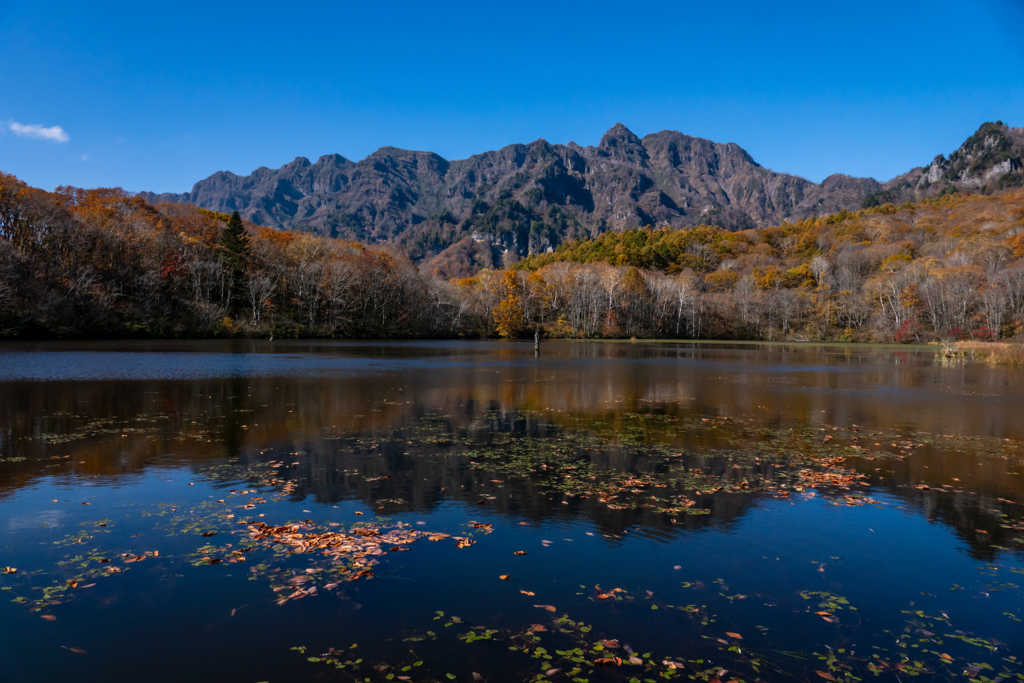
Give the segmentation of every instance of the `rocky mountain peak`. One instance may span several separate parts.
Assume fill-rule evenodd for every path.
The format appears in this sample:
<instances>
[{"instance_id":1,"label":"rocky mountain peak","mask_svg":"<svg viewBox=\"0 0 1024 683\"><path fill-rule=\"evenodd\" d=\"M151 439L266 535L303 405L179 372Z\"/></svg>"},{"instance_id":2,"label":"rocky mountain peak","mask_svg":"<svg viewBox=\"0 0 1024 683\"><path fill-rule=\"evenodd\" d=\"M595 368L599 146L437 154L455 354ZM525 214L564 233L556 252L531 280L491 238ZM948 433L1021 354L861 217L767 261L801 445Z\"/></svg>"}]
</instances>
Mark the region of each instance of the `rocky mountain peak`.
<instances>
[{"instance_id":1,"label":"rocky mountain peak","mask_svg":"<svg viewBox=\"0 0 1024 683\"><path fill-rule=\"evenodd\" d=\"M227 213L236 209L249 221L282 229L300 229L372 243L396 243L416 258L427 258L449 249L462 249L459 259L470 260L478 267L499 267L504 259L550 249L567 239L591 237L603 231L627 229L646 225L684 227L707 223L733 229L760 227L889 202L897 204L954 190L987 191L1023 184L1024 130L988 122L954 152L885 183L835 173L820 184L761 167L739 144L716 142L666 129L640 138L620 122L606 132L597 146L551 144L542 138L451 162L432 152L383 147L356 163L338 154L323 155L313 164L302 156L277 169L260 168L246 177L219 171L182 194L143 194L150 201L180 201Z\"/></svg>"},{"instance_id":2,"label":"rocky mountain peak","mask_svg":"<svg viewBox=\"0 0 1024 683\"><path fill-rule=\"evenodd\" d=\"M637 162L647 159L647 153L641 140L622 123L617 123L604 134L597 148L599 154L609 157L626 161Z\"/></svg>"}]
</instances>

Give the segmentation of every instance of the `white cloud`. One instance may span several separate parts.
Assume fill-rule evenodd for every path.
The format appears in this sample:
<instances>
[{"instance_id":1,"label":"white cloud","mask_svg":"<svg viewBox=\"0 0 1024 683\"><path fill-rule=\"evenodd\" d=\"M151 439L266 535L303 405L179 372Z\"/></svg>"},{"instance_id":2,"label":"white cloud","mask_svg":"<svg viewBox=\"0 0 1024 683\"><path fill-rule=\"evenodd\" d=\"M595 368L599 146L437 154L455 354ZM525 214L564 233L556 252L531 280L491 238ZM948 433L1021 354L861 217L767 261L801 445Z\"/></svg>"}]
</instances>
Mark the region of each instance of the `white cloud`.
<instances>
[{"instance_id":1,"label":"white cloud","mask_svg":"<svg viewBox=\"0 0 1024 683\"><path fill-rule=\"evenodd\" d=\"M30 124L26 125L11 121L9 129L18 136L47 140L64 143L69 141L69 137L61 126L44 127L38 124Z\"/></svg>"},{"instance_id":2,"label":"white cloud","mask_svg":"<svg viewBox=\"0 0 1024 683\"><path fill-rule=\"evenodd\" d=\"M87 153L85 154L84 154L80 157L82 162L88 162L90 159L89 155Z\"/></svg>"}]
</instances>

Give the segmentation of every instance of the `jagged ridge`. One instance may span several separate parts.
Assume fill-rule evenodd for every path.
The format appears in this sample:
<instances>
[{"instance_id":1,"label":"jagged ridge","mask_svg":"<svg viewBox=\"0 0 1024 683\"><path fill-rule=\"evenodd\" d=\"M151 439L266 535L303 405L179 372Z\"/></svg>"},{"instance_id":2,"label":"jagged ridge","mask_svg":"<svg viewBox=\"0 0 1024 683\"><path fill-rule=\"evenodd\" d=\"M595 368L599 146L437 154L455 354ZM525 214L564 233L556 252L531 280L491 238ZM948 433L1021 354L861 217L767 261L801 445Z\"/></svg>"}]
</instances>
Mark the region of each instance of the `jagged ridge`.
<instances>
[{"instance_id":1,"label":"jagged ridge","mask_svg":"<svg viewBox=\"0 0 1024 683\"><path fill-rule=\"evenodd\" d=\"M300 157L278 169L259 168L247 177L221 171L197 183L191 192L180 194L142 193L150 201L189 202L215 211L239 211L244 218L259 224L375 243L399 243L415 258L425 258L456 245L483 265L492 265L502 252L516 257L551 249L564 240L651 224L684 227L707 223L734 230L758 227L882 203L914 200L956 189L984 191L1023 184L1024 130L987 122L947 159L940 155L927 167L916 168L884 184L873 179L831 175L820 184L763 168L735 143L722 144L666 130L639 138L621 123L608 130L597 146L553 145L544 140L514 145L451 162L434 153L383 147L357 163L336 154L321 157L314 163Z\"/></svg>"}]
</instances>

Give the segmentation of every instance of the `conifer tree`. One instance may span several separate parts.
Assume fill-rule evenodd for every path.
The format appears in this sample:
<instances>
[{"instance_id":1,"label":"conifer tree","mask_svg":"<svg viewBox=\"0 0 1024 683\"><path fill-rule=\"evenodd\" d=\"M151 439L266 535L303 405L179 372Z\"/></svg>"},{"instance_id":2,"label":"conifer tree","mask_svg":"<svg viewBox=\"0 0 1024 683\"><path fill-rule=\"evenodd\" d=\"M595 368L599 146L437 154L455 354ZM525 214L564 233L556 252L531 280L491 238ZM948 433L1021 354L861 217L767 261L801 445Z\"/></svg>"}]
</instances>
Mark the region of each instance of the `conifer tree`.
<instances>
[{"instance_id":1,"label":"conifer tree","mask_svg":"<svg viewBox=\"0 0 1024 683\"><path fill-rule=\"evenodd\" d=\"M241 270L248 256L250 249L249 238L244 227L238 211L234 211L228 221L220 241L220 245L224 250L225 265L235 271Z\"/></svg>"},{"instance_id":2,"label":"conifer tree","mask_svg":"<svg viewBox=\"0 0 1024 683\"><path fill-rule=\"evenodd\" d=\"M229 287L225 305L229 312L241 307L244 300L245 290L245 266L249 258L250 248L249 238L246 232L238 211L234 210L221 237L220 245L224 252L225 275L229 278Z\"/></svg>"}]
</instances>

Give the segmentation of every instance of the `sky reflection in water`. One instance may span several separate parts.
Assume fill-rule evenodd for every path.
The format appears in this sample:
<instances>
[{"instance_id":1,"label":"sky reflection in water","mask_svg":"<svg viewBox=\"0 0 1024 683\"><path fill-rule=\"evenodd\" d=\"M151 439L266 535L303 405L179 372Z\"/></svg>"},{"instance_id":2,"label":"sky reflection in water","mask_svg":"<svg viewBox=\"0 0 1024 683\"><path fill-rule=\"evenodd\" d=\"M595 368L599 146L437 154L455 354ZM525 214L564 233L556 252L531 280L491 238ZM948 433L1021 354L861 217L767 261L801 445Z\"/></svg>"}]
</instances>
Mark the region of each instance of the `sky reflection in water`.
<instances>
[{"instance_id":1,"label":"sky reflection in water","mask_svg":"<svg viewBox=\"0 0 1024 683\"><path fill-rule=\"evenodd\" d=\"M920 675L934 679L1011 677L1024 671L1013 653L1024 651L1021 508L1024 424L1019 419L1024 372L980 365L940 366L928 350L803 345L547 344L537 359L531 345L506 343L157 342L0 345L0 566L18 570L1 576L0 639L0 680L103 680L142 671L150 680L450 680L472 680L474 671L489 680L660 680L685 676L777 680ZM277 532L329 544L301 554L284 542L261 544L240 521L296 526ZM324 557L323 549L342 546L371 539L345 556Z\"/></svg>"}]
</instances>

